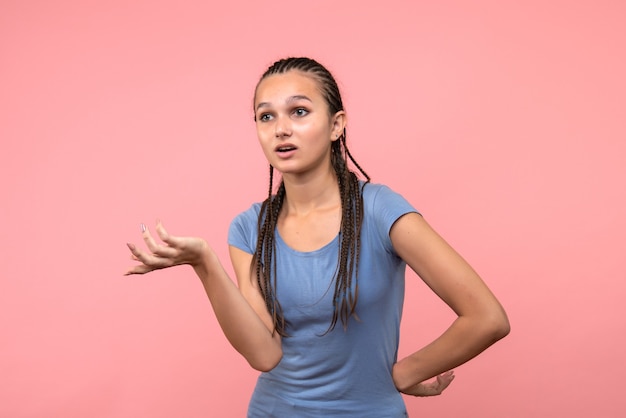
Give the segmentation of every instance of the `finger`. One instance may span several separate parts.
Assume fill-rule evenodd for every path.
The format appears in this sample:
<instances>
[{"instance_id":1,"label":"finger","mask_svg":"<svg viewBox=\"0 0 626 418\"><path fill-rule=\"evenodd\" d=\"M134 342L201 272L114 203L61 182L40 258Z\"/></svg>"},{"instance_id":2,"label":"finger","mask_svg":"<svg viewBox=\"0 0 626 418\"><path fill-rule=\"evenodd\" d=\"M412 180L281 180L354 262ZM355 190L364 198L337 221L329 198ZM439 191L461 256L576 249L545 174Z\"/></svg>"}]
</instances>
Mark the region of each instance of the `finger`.
<instances>
[{"instance_id":1,"label":"finger","mask_svg":"<svg viewBox=\"0 0 626 418\"><path fill-rule=\"evenodd\" d=\"M150 268L149 272L150 271L163 268L172 266L173 264L172 260L150 253L143 251L134 245L129 243L127 246L131 250L132 256L135 260Z\"/></svg>"},{"instance_id":2,"label":"finger","mask_svg":"<svg viewBox=\"0 0 626 418\"><path fill-rule=\"evenodd\" d=\"M176 255L176 251L171 249L164 245L160 245L155 241L146 225L142 223L141 226L142 236L149 250L155 255L159 257L171 258Z\"/></svg>"},{"instance_id":3,"label":"finger","mask_svg":"<svg viewBox=\"0 0 626 418\"><path fill-rule=\"evenodd\" d=\"M131 243L127 243L127 245L131 253L131 259L138 261L143 263L147 258L147 255L140 249L133 244Z\"/></svg>"},{"instance_id":4,"label":"finger","mask_svg":"<svg viewBox=\"0 0 626 418\"><path fill-rule=\"evenodd\" d=\"M454 378L454 374L453 371L449 371L436 376L436 379L427 383L418 383L410 393L416 396L426 397L433 396L437 396L441 394L449 385Z\"/></svg>"},{"instance_id":5,"label":"finger","mask_svg":"<svg viewBox=\"0 0 626 418\"><path fill-rule=\"evenodd\" d=\"M139 251L137 247L133 244L132 243L128 243L126 244L129 249L131 253L131 258L138 260L136 253L137 252Z\"/></svg>"},{"instance_id":6,"label":"finger","mask_svg":"<svg viewBox=\"0 0 626 418\"><path fill-rule=\"evenodd\" d=\"M134 266L124 273L125 276L135 274L145 274L153 269L143 264ZM128 247L131 252L131 259L141 262L141 261L136 253L139 251L135 245L130 243L126 243Z\"/></svg>"},{"instance_id":7,"label":"finger","mask_svg":"<svg viewBox=\"0 0 626 418\"><path fill-rule=\"evenodd\" d=\"M421 383L416 385L414 393L415 396L423 397L436 396L442 392L438 388L437 381L427 383Z\"/></svg>"},{"instance_id":8,"label":"finger","mask_svg":"<svg viewBox=\"0 0 626 418\"><path fill-rule=\"evenodd\" d=\"M160 239L169 246L173 247L180 248L181 244L179 238L171 235L167 232L163 225L163 223L159 220L157 220L156 231Z\"/></svg>"},{"instance_id":9,"label":"finger","mask_svg":"<svg viewBox=\"0 0 626 418\"><path fill-rule=\"evenodd\" d=\"M150 251L154 253L155 250L157 250L158 245L155 241L146 225L142 222L140 225L142 236L143 239L147 246Z\"/></svg>"},{"instance_id":10,"label":"finger","mask_svg":"<svg viewBox=\"0 0 626 418\"><path fill-rule=\"evenodd\" d=\"M453 370L446 372L442 374L441 375L442 378L447 380L450 381L454 379L455 375Z\"/></svg>"},{"instance_id":11,"label":"finger","mask_svg":"<svg viewBox=\"0 0 626 418\"><path fill-rule=\"evenodd\" d=\"M124 272L124 276L145 274L154 270L156 270L148 266L142 264L142 265L135 266L131 268L125 273Z\"/></svg>"},{"instance_id":12,"label":"finger","mask_svg":"<svg viewBox=\"0 0 626 418\"><path fill-rule=\"evenodd\" d=\"M135 261L139 261L139 260L135 254L132 252L134 252L136 248L134 245L135 244L128 243L126 244L131 252L130 258Z\"/></svg>"},{"instance_id":13,"label":"finger","mask_svg":"<svg viewBox=\"0 0 626 418\"><path fill-rule=\"evenodd\" d=\"M453 371L448 371L450 372L447 372L437 376L437 389L438 389L440 393L448 387L454 378L455 377Z\"/></svg>"}]
</instances>

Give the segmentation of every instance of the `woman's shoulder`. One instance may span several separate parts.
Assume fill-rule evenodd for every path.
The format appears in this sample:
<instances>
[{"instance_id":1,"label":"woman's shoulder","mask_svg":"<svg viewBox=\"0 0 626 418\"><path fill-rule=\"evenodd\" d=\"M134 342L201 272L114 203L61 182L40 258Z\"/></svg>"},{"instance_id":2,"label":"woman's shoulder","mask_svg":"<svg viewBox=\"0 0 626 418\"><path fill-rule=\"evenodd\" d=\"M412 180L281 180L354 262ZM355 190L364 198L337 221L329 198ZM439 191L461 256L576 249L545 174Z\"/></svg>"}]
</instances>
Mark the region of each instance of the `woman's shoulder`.
<instances>
[{"instance_id":1,"label":"woman's shoulder","mask_svg":"<svg viewBox=\"0 0 626 418\"><path fill-rule=\"evenodd\" d=\"M365 182L361 182L362 193L363 195L363 199L366 204L374 204L377 202L385 202L389 200L394 200L398 199L407 200L404 197L385 184Z\"/></svg>"},{"instance_id":2,"label":"woman's shoulder","mask_svg":"<svg viewBox=\"0 0 626 418\"><path fill-rule=\"evenodd\" d=\"M247 223L251 221L257 222L262 206L262 202L255 202L245 210L239 213L233 218L232 223Z\"/></svg>"},{"instance_id":3,"label":"woman's shoulder","mask_svg":"<svg viewBox=\"0 0 626 418\"><path fill-rule=\"evenodd\" d=\"M367 194L371 194L369 195L375 194L381 191L391 190L391 188L385 184L369 182L366 182L362 180L359 182L363 191L364 195Z\"/></svg>"},{"instance_id":4,"label":"woman's shoulder","mask_svg":"<svg viewBox=\"0 0 626 418\"><path fill-rule=\"evenodd\" d=\"M403 214L410 212L420 213L405 197L388 186L383 184L371 183L363 183L362 188L364 208L365 212L375 216L381 215L389 218L393 221Z\"/></svg>"},{"instance_id":5,"label":"woman's shoulder","mask_svg":"<svg viewBox=\"0 0 626 418\"><path fill-rule=\"evenodd\" d=\"M263 203L258 202L253 204L247 209L237 215L232 221L229 227L228 238L228 244L238 248L248 253L252 254L255 248L257 236L258 217Z\"/></svg>"}]
</instances>

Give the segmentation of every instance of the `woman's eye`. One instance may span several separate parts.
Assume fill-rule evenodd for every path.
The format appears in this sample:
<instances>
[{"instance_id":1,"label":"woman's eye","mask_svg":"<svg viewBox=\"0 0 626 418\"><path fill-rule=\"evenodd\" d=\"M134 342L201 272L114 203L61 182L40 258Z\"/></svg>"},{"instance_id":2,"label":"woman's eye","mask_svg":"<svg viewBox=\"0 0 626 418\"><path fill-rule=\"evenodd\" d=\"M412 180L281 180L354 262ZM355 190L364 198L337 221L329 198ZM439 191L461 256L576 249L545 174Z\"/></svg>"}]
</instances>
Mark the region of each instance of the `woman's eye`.
<instances>
[{"instance_id":1,"label":"woman's eye","mask_svg":"<svg viewBox=\"0 0 626 418\"><path fill-rule=\"evenodd\" d=\"M272 115L266 114L262 114L259 118L260 121L264 122L270 120L271 116Z\"/></svg>"},{"instance_id":2,"label":"woman's eye","mask_svg":"<svg viewBox=\"0 0 626 418\"><path fill-rule=\"evenodd\" d=\"M304 116L308 114L308 111L306 109L302 108L298 108L294 110L294 114L297 116Z\"/></svg>"}]
</instances>

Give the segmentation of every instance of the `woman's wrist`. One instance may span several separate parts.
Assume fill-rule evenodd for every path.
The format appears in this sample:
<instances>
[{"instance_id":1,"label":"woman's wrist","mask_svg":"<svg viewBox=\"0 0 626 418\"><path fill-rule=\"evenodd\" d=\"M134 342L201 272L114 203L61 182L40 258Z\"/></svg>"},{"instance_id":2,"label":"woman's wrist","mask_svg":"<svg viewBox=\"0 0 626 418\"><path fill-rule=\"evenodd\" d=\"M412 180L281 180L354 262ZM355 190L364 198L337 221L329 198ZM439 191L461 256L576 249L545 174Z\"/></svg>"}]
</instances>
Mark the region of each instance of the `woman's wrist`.
<instances>
[{"instance_id":1,"label":"woman's wrist","mask_svg":"<svg viewBox=\"0 0 626 418\"><path fill-rule=\"evenodd\" d=\"M406 358L395 363L392 370L392 377L395 385L398 390L401 391L405 390L413 384L410 377L410 374L407 369Z\"/></svg>"},{"instance_id":2,"label":"woman's wrist","mask_svg":"<svg viewBox=\"0 0 626 418\"><path fill-rule=\"evenodd\" d=\"M215 269L215 265L217 258L214 253L205 240L202 240L197 256L190 264L199 277L203 280L207 278L212 275Z\"/></svg>"},{"instance_id":3,"label":"woman's wrist","mask_svg":"<svg viewBox=\"0 0 626 418\"><path fill-rule=\"evenodd\" d=\"M410 356L408 356L394 364L392 374L393 381L397 389L402 392L423 381L429 377L427 376L423 376L415 359Z\"/></svg>"}]
</instances>

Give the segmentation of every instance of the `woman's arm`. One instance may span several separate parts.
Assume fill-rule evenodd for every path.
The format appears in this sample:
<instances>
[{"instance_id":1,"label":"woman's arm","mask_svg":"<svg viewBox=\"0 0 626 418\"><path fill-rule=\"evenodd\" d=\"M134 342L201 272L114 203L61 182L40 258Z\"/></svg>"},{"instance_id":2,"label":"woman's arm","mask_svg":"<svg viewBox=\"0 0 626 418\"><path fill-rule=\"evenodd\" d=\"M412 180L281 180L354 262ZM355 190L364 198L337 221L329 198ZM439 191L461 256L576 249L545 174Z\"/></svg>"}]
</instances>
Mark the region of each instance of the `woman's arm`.
<instances>
[{"instance_id":1,"label":"woman's arm","mask_svg":"<svg viewBox=\"0 0 626 418\"><path fill-rule=\"evenodd\" d=\"M403 216L395 223L390 232L391 241L398 254L424 281L458 316L448 329L438 338L418 351L403 359L394 365L393 374L394 381L399 390L408 394L423 395L424 381L452 369L469 360L509 333L510 327L506 314L499 302L471 266L442 239L427 223L421 216L415 213L410 213ZM451 377L449 373L443 377Z\"/></svg>"},{"instance_id":2,"label":"woman's arm","mask_svg":"<svg viewBox=\"0 0 626 418\"><path fill-rule=\"evenodd\" d=\"M168 234L159 221L156 227L156 231L163 244L157 244L147 229L142 224L142 235L150 252L143 251L132 244L128 244L134 259L142 263L130 269L126 274L144 274L154 270L185 264L191 265L201 281L213 308L217 319L225 335L233 347L242 354L253 368L262 371L271 370L281 359L282 353L280 336L273 331L272 323L266 310L259 310L257 297L242 277L246 270L250 279L250 262L252 256L241 251L233 257L233 264L237 275L242 286L241 291L228 276L215 253L203 239L188 237L176 237Z\"/></svg>"}]
</instances>

